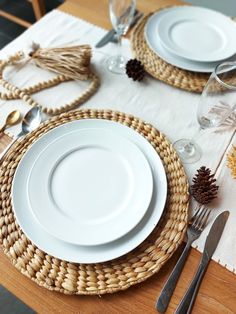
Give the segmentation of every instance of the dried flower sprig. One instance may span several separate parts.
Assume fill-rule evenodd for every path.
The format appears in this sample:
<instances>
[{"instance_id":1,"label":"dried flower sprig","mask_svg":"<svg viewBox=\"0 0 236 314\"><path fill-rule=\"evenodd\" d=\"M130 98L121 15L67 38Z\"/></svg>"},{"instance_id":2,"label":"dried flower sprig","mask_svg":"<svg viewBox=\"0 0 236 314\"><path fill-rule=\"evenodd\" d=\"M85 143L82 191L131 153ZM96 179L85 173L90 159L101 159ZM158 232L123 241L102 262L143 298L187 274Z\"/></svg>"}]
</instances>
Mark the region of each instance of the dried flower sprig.
<instances>
[{"instance_id":1,"label":"dried flower sprig","mask_svg":"<svg viewBox=\"0 0 236 314\"><path fill-rule=\"evenodd\" d=\"M217 116L219 121L221 121L220 126L221 127L228 127L233 128L231 127L236 127L236 104L231 107L230 105L221 101L213 107L209 112L209 113L214 114Z\"/></svg>"},{"instance_id":2,"label":"dried flower sprig","mask_svg":"<svg viewBox=\"0 0 236 314\"><path fill-rule=\"evenodd\" d=\"M230 151L227 155L227 165L231 171L231 174L234 179L236 179L236 146L232 146L232 149Z\"/></svg>"}]
</instances>

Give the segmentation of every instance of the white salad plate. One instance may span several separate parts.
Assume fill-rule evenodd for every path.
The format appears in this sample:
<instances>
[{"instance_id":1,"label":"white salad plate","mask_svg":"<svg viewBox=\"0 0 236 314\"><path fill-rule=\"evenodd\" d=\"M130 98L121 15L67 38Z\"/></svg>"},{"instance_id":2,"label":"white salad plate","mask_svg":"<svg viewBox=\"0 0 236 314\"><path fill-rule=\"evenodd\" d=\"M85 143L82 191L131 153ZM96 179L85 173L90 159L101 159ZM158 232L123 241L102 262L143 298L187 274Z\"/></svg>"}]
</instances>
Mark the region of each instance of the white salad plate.
<instances>
[{"instance_id":1,"label":"white salad plate","mask_svg":"<svg viewBox=\"0 0 236 314\"><path fill-rule=\"evenodd\" d=\"M142 136L130 128L118 123L105 120L87 119L72 122L62 125L45 134L32 145L23 157L18 166L14 176L12 188L12 202L15 215L18 222L26 236L37 246L42 250L51 255L70 262L85 263L95 263L107 261L118 257L127 253L139 245L150 234L157 224L163 212L166 200L167 192L167 181L163 165L157 153L150 143ZM123 137L131 146L135 145L142 152L151 168L153 183L153 189L151 201L142 219L126 234L114 241L105 244L97 245L79 245L67 242L52 235L51 231L41 225L35 215L35 209L32 210L28 193L29 184L32 170L42 154L43 157L47 150L47 146L57 145L54 136L48 141L52 134L64 134L68 134L69 137L76 133L78 129L83 130L97 130L98 134L104 132L109 133L116 138ZM150 175L148 167L144 166L145 172L142 173L143 178ZM35 187L38 191L45 188L35 182ZM129 213L123 212L123 222L129 217ZM49 161L45 159L45 163L41 169L42 173L44 168ZM54 218L50 223L50 227L56 223ZM106 236L109 237L109 232L113 231L110 229ZM59 165L61 155L59 153ZM80 146L78 135L78 146ZM58 173L59 176L64 173ZM46 196L42 195L43 199Z\"/></svg>"},{"instance_id":2,"label":"white salad plate","mask_svg":"<svg viewBox=\"0 0 236 314\"><path fill-rule=\"evenodd\" d=\"M193 6L184 6L168 10L162 17L159 22L157 30L159 36L164 47L174 54L187 59L196 61L209 62L213 62L225 59L230 57L236 53L236 43L234 39L236 38L236 23L226 16L221 13L206 8Z\"/></svg>"},{"instance_id":3,"label":"white salad plate","mask_svg":"<svg viewBox=\"0 0 236 314\"><path fill-rule=\"evenodd\" d=\"M130 141L119 135L104 129L84 128L84 123L78 124L69 124L66 130L62 127L51 131L35 143L31 150L31 156L35 159L35 152L38 146L41 151L30 170L27 185L27 195L30 209L43 227L54 236L67 242L82 245L100 245L116 240L134 228L143 217L148 208L152 197L153 185L152 173L148 162L144 155L138 147ZM23 160L21 167L27 167ZM21 185L21 182L16 180L15 184Z\"/></svg>"},{"instance_id":4,"label":"white salad plate","mask_svg":"<svg viewBox=\"0 0 236 314\"><path fill-rule=\"evenodd\" d=\"M165 14L171 10L172 11L178 10L178 6L173 8L169 8L161 10L152 15L148 20L145 26L144 33L147 44L152 49L155 54L168 63L172 65L180 68L186 70L197 72L207 73L211 73L219 63L219 61L213 62L199 62L191 60L184 58L172 53L166 49L163 45L159 36L159 32L158 30L160 21ZM234 55L230 58L226 60L234 60ZM182 8L184 7L179 7Z\"/></svg>"}]
</instances>

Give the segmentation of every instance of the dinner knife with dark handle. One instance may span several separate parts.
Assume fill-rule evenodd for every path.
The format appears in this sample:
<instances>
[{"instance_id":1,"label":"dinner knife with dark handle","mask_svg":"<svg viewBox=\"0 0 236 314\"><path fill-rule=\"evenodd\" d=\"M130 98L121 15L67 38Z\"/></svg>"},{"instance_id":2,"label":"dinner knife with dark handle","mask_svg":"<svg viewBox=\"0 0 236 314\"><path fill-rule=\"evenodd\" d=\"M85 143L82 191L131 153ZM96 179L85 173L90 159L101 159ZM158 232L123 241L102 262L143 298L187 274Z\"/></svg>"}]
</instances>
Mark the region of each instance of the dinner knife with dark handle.
<instances>
[{"instance_id":1,"label":"dinner knife with dark handle","mask_svg":"<svg viewBox=\"0 0 236 314\"><path fill-rule=\"evenodd\" d=\"M213 224L210 230L206 240L202 258L197 271L188 289L176 310L175 314L190 314L195 299L201 282L205 272L213 254L214 254L216 248L220 240L222 234L229 215L229 211L225 211L218 215Z\"/></svg>"},{"instance_id":2,"label":"dinner knife with dark handle","mask_svg":"<svg viewBox=\"0 0 236 314\"><path fill-rule=\"evenodd\" d=\"M106 33L104 37L95 45L96 48L100 48L104 46L110 42L117 42L116 38L116 31L113 29L112 29ZM134 16L134 17L129 27L132 28L143 15L143 13L141 13L136 10Z\"/></svg>"}]
</instances>

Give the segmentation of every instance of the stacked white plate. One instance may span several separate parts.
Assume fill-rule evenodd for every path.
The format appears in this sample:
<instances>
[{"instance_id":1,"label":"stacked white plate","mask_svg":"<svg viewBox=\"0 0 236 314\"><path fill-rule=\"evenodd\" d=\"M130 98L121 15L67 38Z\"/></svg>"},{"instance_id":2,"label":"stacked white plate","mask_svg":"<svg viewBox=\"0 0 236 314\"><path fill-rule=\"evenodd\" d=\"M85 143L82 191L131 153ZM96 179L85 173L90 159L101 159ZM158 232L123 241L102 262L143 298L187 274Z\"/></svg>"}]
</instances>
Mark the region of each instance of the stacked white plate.
<instances>
[{"instance_id":1,"label":"stacked white plate","mask_svg":"<svg viewBox=\"0 0 236 314\"><path fill-rule=\"evenodd\" d=\"M48 132L35 142L26 153L19 164L14 177L12 192L13 206L16 218L23 231L32 242L45 252L56 257L70 262L87 263L102 262L116 258L130 251L139 245L151 232L157 224L162 214L165 204L167 192L167 182L165 172L161 161L157 153L149 142L137 132L121 124L105 120L88 119L71 122L60 126Z\"/></svg>"},{"instance_id":2,"label":"stacked white plate","mask_svg":"<svg viewBox=\"0 0 236 314\"><path fill-rule=\"evenodd\" d=\"M218 63L228 60L236 60L236 23L228 17L216 11L200 7L190 6L177 6L161 10L151 16L147 22L145 28L145 38L150 48L160 57L167 62L182 69L198 72L212 72Z\"/></svg>"}]
</instances>

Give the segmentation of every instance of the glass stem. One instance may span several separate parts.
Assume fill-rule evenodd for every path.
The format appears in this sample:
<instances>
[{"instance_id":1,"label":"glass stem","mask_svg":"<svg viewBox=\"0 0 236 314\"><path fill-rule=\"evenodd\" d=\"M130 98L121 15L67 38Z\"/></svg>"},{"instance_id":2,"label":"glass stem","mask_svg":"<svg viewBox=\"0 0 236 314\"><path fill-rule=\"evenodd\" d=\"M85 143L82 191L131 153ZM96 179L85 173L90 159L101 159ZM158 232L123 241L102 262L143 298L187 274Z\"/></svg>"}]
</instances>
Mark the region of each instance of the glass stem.
<instances>
[{"instance_id":1,"label":"glass stem","mask_svg":"<svg viewBox=\"0 0 236 314\"><path fill-rule=\"evenodd\" d=\"M121 59L122 55L122 34L118 33L117 34L118 48L118 58Z\"/></svg>"},{"instance_id":2,"label":"glass stem","mask_svg":"<svg viewBox=\"0 0 236 314\"><path fill-rule=\"evenodd\" d=\"M191 141L197 142L197 141L201 135L203 130L205 130L201 127L198 128L198 129L193 136L192 135Z\"/></svg>"},{"instance_id":3,"label":"glass stem","mask_svg":"<svg viewBox=\"0 0 236 314\"><path fill-rule=\"evenodd\" d=\"M191 144L198 141L195 139L199 139L200 136L203 130L203 128L199 127L199 128L191 138L189 141L189 144L186 145L185 148L188 152L189 149L191 152L192 148L193 144Z\"/></svg>"}]
</instances>

